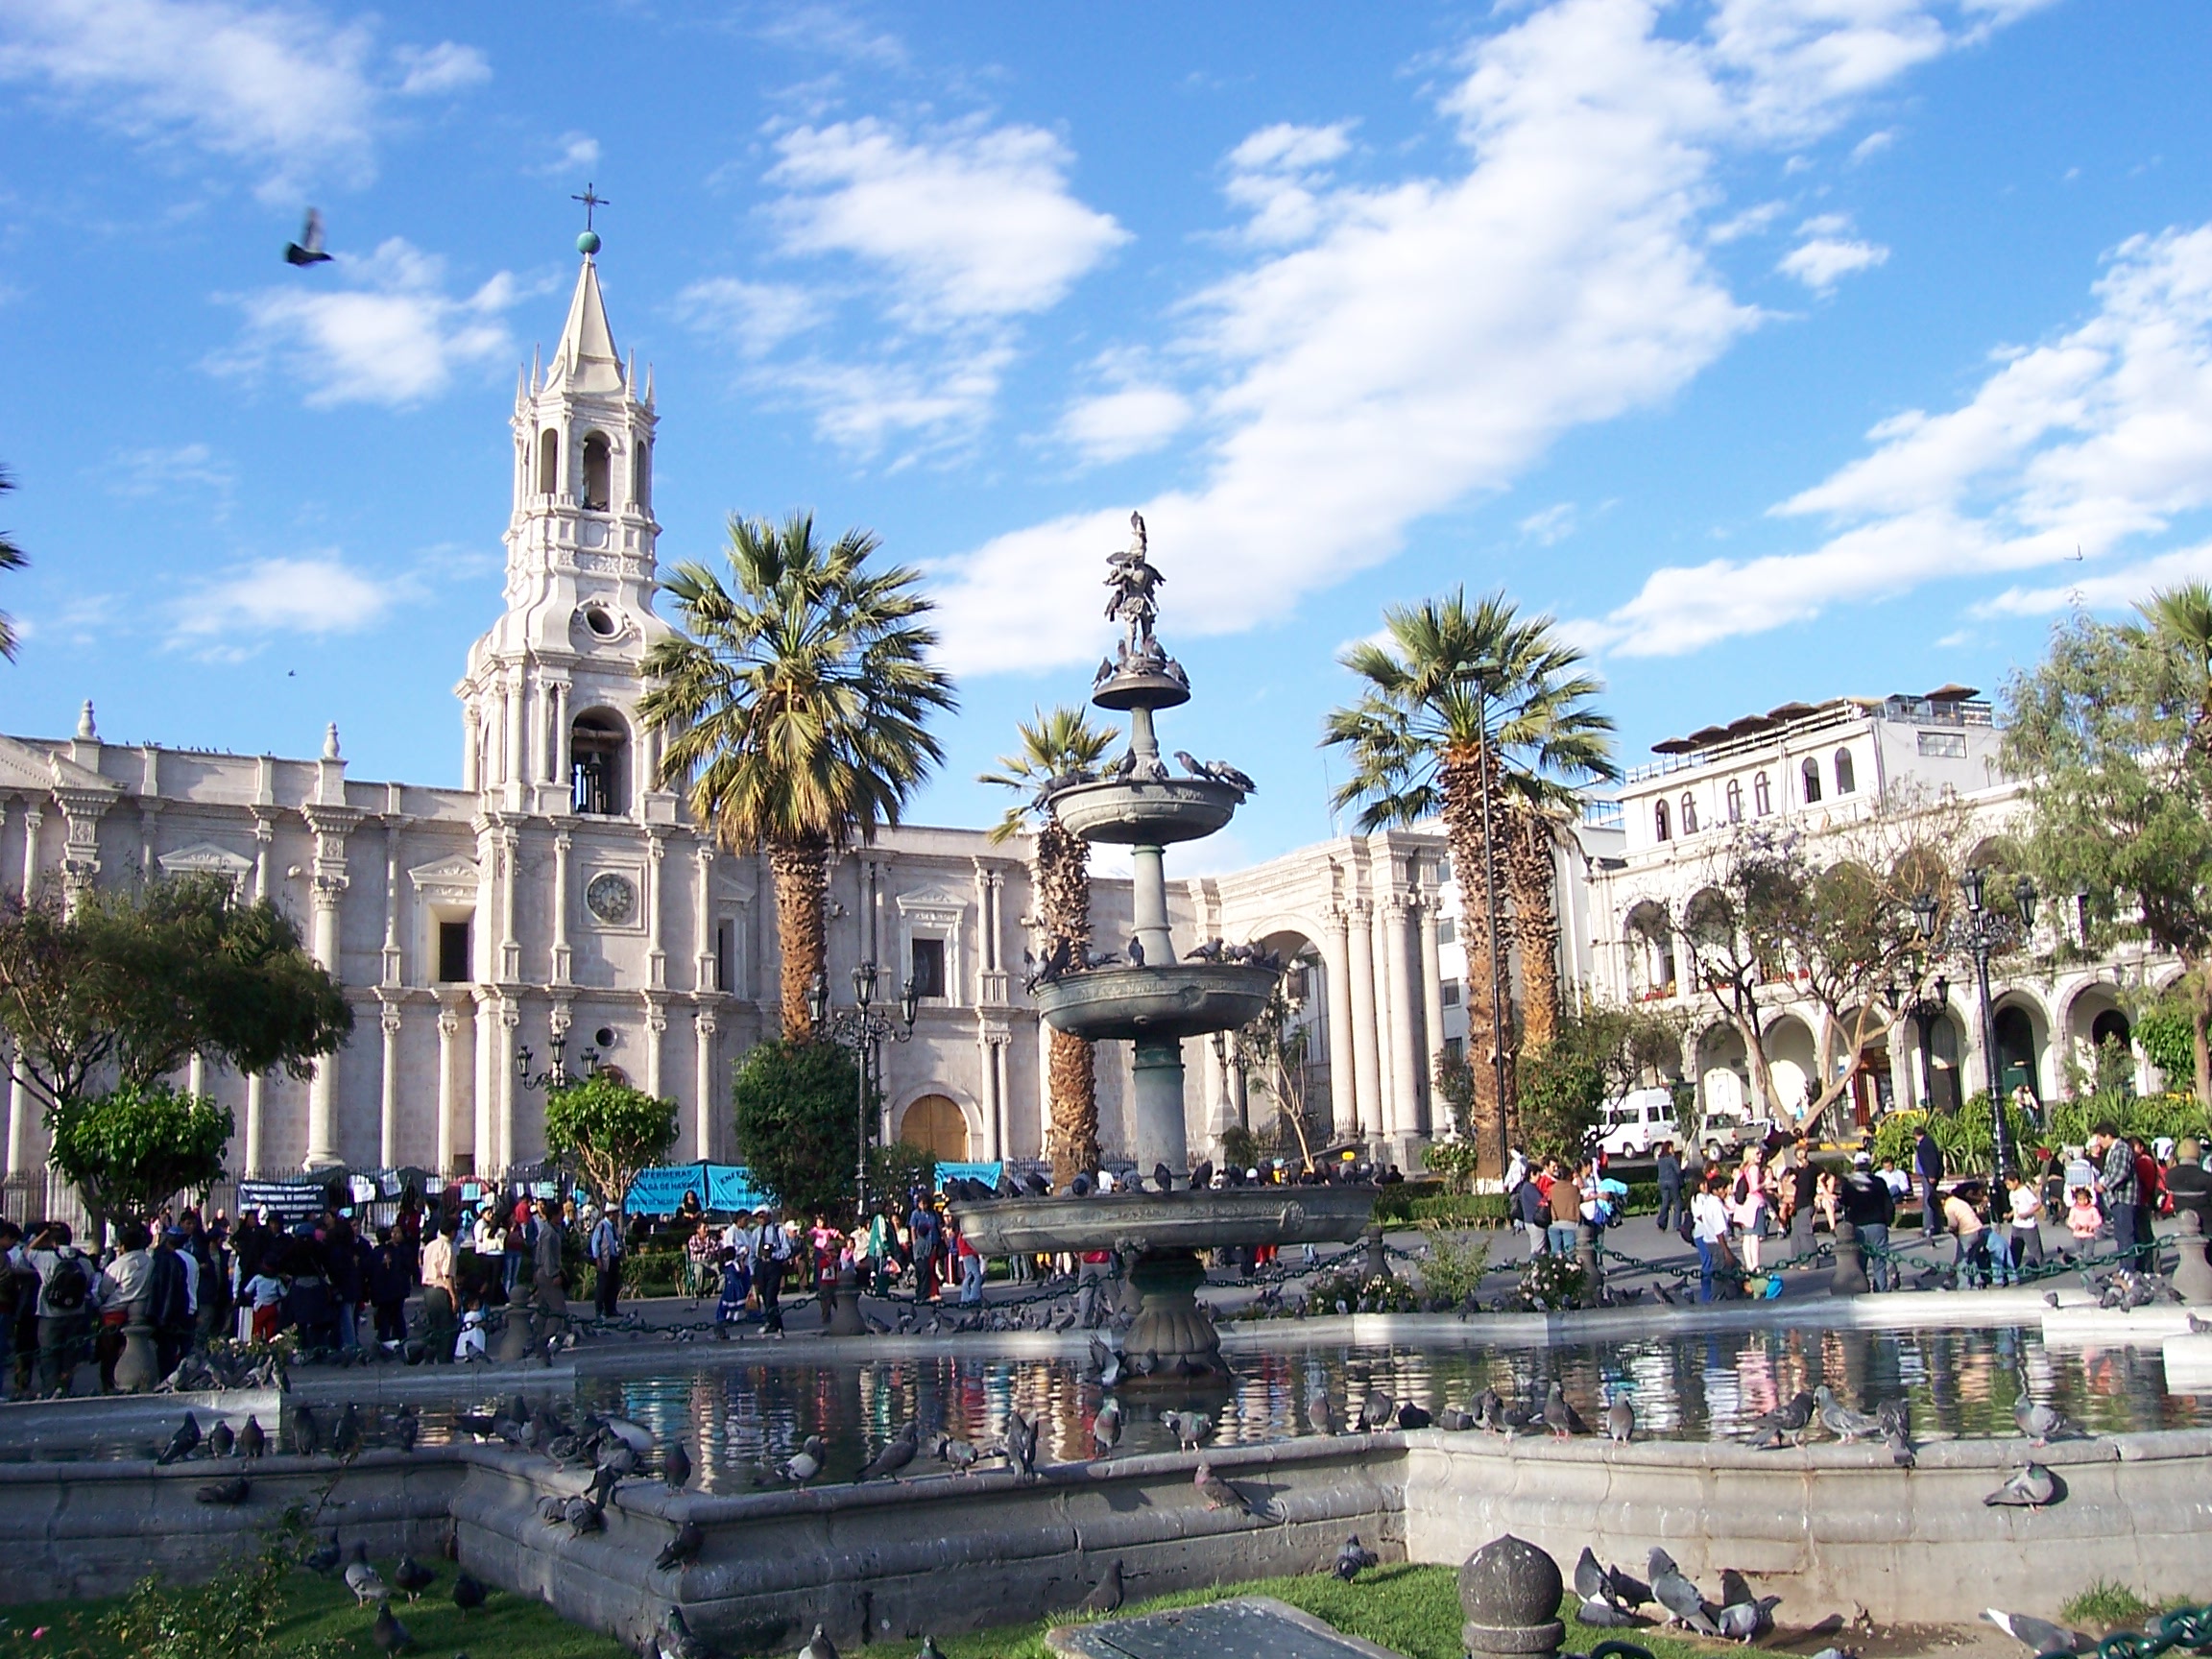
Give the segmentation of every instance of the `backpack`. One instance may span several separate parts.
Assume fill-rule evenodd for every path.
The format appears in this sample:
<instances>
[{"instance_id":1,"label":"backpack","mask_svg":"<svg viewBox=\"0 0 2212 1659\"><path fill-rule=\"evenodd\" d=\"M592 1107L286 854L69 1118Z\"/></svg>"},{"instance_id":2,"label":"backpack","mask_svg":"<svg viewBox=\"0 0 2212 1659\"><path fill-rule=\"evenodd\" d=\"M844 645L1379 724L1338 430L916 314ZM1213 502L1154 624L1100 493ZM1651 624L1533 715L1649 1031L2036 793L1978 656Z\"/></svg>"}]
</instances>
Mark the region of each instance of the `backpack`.
<instances>
[{"instance_id":1,"label":"backpack","mask_svg":"<svg viewBox=\"0 0 2212 1659\"><path fill-rule=\"evenodd\" d=\"M83 1268L81 1256L73 1250L59 1255L54 1274L43 1289L48 1308L55 1313L74 1312L82 1310L87 1302L90 1286Z\"/></svg>"}]
</instances>

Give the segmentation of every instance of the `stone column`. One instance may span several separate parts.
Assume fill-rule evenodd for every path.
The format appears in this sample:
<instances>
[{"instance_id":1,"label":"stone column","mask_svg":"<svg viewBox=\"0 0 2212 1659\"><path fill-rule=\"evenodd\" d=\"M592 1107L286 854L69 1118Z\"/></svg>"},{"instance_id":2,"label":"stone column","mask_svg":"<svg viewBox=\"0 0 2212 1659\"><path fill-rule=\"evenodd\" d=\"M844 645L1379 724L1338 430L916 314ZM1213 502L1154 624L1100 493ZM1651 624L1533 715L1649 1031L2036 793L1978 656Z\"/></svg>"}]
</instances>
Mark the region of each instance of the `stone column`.
<instances>
[{"instance_id":1,"label":"stone column","mask_svg":"<svg viewBox=\"0 0 2212 1659\"><path fill-rule=\"evenodd\" d=\"M1333 1136L1339 1142L1356 1138L1360 1130L1355 1089L1354 1021L1346 915L1341 908L1333 906L1328 913L1322 947L1327 1014L1327 1034Z\"/></svg>"},{"instance_id":2,"label":"stone column","mask_svg":"<svg viewBox=\"0 0 2212 1659\"><path fill-rule=\"evenodd\" d=\"M437 1165L441 1175L451 1176L456 1170L460 1104L456 1063L459 1033L461 1029L463 994L442 993L438 1022L439 1043L439 1070L437 1087Z\"/></svg>"},{"instance_id":3,"label":"stone column","mask_svg":"<svg viewBox=\"0 0 2212 1659\"><path fill-rule=\"evenodd\" d=\"M993 1158L1002 1161L1012 1155L1011 1137L1010 1068L1011 1029L998 1029L993 1035L991 1053L997 1107L996 1149Z\"/></svg>"},{"instance_id":4,"label":"stone column","mask_svg":"<svg viewBox=\"0 0 2212 1659\"><path fill-rule=\"evenodd\" d=\"M716 1063L716 1042L718 1023L714 1009L703 1005L695 1011L696 1068L695 1090L695 1136L697 1155L702 1160L711 1160L712 1126L718 1095L717 1084L719 1069Z\"/></svg>"},{"instance_id":5,"label":"stone column","mask_svg":"<svg viewBox=\"0 0 2212 1659\"><path fill-rule=\"evenodd\" d=\"M258 1177L264 1169L265 1101L266 1086L264 1074L257 1072L249 1075L246 1081L246 1117L242 1168L245 1175Z\"/></svg>"},{"instance_id":6,"label":"stone column","mask_svg":"<svg viewBox=\"0 0 2212 1659\"><path fill-rule=\"evenodd\" d=\"M1414 1024L1416 1005L1410 974L1411 933L1407 896L1393 892L1383 901L1385 969L1388 1003L1392 1102L1391 1133L1400 1140L1418 1133L1419 1070L1418 1037Z\"/></svg>"},{"instance_id":7,"label":"stone column","mask_svg":"<svg viewBox=\"0 0 2212 1659\"><path fill-rule=\"evenodd\" d=\"M12 1075L9 1090L5 1174L10 1178L35 1173L31 1167L31 1133L34 1107L28 1090L20 1078Z\"/></svg>"},{"instance_id":8,"label":"stone column","mask_svg":"<svg viewBox=\"0 0 2212 1659\"><path fill-rule=\"evenodd\" d=\"M317 1060L309 1091L308 1134L304 1167L310 1170L338 1165L344 1162L338 1150L336 1117L340 1052L332 1052ZM339 973L340 903L346 884L340 854L338 859L340 873L325 873L319 867L328 862L319 847L313 891L312 948L315 960L334 976Z\"/></svg>"},{"instance_id":9,"label":"stone column","mask_svg":"<svg viewBox=\"0 0 2212 1659\"><path fill-rule=\"evenodd\" d=\"M554 891L550 907L553 925L552 983L563 985L570 983L572 976L572 950L569 939L568 917L572 835L564 828L554 834L555 865Z\"/></svg>"},{"instance_id":10,"label":"stone column","mask_svg":"<svg viewBox=\"0 0 2212 1659\"><path fill-rule=\"evenodd\" d=\"M649 949L648 965L648 984L656 990L666 985L666 952L663 933L662 867L665 851L665 835L653 831L648 836L645 902ZM658 1094L660 1090L655 1086L648 1091Z\"/></svg>"},{"instance_id":11,"label":"stone column","mask_svg":"<svg viewBox=\"0 0 2212 1659\"><path fill-rule=\"evenodd\" d=\"M703 836L695 849L695 929L696 949L693 988L702 993L719 992L724 989L717 981L712 897L712 877L715 849L711 839Z\"/></svg>"},{"instance_id":12,"label":"stone column","mask_svg":"<svg viewBox=\"0 0 2212 1659\"><path fill-rule=\"evenodd\" d=\"M35 897L38 859L38 838L44 816L40 804L35 801L28 805L24 817L24 854L19 895L25 904L32 902Z\"/></svg>"},{"instance_id":13,"label":"stone column","mask_svg":"<svg viewBox=\"0 0 2212 1659\"><path fill-rule=\"evenodd\" d=\"M519 873L520 833L516 826L507 823L497 830L499 873L500 950L498 973L501 981L511 983L521 979L517 918Z\"/></svg>"},{"instance_id":14,"label":"stone column","mask_svg":"<svg viewBox=\"0 0 2212 1659\"><path fill-rule=\"evenodd\" d=\"M550 781L572 798L573 773L571 755L571 721L570 714L571 689L568 682L563 681L553 685L554 711L554 775Z\"/></svg>"},{"instance_id":15,"label":"stone column","mask_svg":"<svg viewBox=\"0 0 2212 1659\"><path fill-rule=\"evenodd\" d=\"M398 1067L402 1018L401 1006L397 998L383 1000L380 1022L382 1037L382 1068L380 1083L380 1121L379 1147L380 1168L391 1169L397 1166Z\"/></svg>"},{"instance_id":16,"label":"stone column","mask_svg":"<svg viewBox=\"0 0 2212 1659\"><path fill-rule=\"evenodd\" d=\"M1444 1051L1444 1025L1442 1014L1439 942L1438 933L1440 896L1433 887L1425 894L1420 909L1418 944L1424 1026L1422 1047L1421 1097L1426 1106L1419 1125L1431 1135L1441 1133L1443 1127L1433 1087L1435 1068Z\"/></svg>"},{"instance_id":17,"label":"stone column","mask_svg":"<svg viewBox=\"0 0 2212 1659\"><path fill-rule=\"evenodd\" d=\"M645 1016L646 1046L644 1091L658 1097L663 1094L662 1084L664 1041L667 1024L665 1007L660 999L648 999Z\"/></svg>"},{"instance_id":18,"label":"stone column","mask_svg":"<svg viewBox=\"0 0 2212 1659\"><path fill-rule=\"evenodd\" d=\"M512 997L501 997L498 1013L498 1035L491 1060L490 1073L493 1080L494 1106L492 1146L501 1172L513 1166L515 1161L514 1133L515 1100L517 1080L513 1058L517 1050L521 1013L519 1001ZM479 1142L478 1158L484 1157L484 1144Z\"/></svg>"},{"instance_id":19,"label":"stone column","mask_svg":"<svg viewBox=\"0 0 2212 1659\"><path fill-rule=\"evenodd\" d=\"M504 783L508 786L507 797L511 807L520 807L520 785L527 781L528 753L525 720L526 690L522 666L517 662L505 677Z\"/></svg>"},{"instance_id":20,"label":"stone column","mask_svg":"<svg viewBox=\"0 0 2212 1659\"><path fill-rule=\"evenodd\" d=\"M1361 899L1350 902L1348 920L1350 994L1352 1020L1352 1064L1358 1132L1371 1141L1382 1135L1381 1061L1377 1044L1377 1002L1370 906Z\"/></svg>"}]
</instances>

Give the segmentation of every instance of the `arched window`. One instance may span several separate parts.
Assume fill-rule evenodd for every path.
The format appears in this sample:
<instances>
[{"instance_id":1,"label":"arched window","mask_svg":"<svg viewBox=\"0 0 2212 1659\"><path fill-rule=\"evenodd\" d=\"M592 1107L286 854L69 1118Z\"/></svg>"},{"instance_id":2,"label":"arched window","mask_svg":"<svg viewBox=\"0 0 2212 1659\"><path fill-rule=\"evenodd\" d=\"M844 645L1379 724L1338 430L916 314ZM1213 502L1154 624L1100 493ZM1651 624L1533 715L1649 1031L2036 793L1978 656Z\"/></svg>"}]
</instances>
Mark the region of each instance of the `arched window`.
<instances>
[{"instance_id":1,"label":"arched window","mask_svg":"<svg viewBox=\"0 0 2212 1659\"><path fill-rule=\"evenodd\" d=\"M1687 836L1697 833L1697 815L1694 797L1686 792L1680 799L1680 819L1682 833Z\"/></svg>"},{"instance_id":2,"label":"arched window","mask_svg":"<svg viewBox=\"0 0 2212 1659\"><path fill-rule=\"evenodd\" d=\"M551 496L559 492L559 435L555 429L547 428L541 435L539 449L538 493Z\"/></svg>"},{"instance_id":3,"label":"arched window","mask_svg":"<svg viewBox=\"0 0 2212 1659\"><path fill-rule=\"evenodd\" d=\"M1835 791L1840 796L1852 793L1855 789L1855 767L1851 752L1847 748L1837 751L1834 759Z\"/></svg>"},{"instance_id":4,"label":"arched window","mask_svg":"<svg viewBox=\"0 0 2212 1659\"><path fill-rule=\"evenodd\" d=\"M1767 776L1763 772L1755 776L1753 793L1755 814L1762 817L1772 811L1770 785Z\"/></svg>"},{"instance_id":5,"label":"arched window","mask_svg":"<svg viewBox=\"0 0 2212 1659\"><path fill-rule=\"evenodd\" d=\"M577 813L616 817L627 812L627 731L619 717L606 709L589 709L576 716L571 732L572 806Z\"/></svg>"},{"instance_id":6,"label":"arched window","mask_svg":"<svg viewBox=\"0 0 2212 1659\"><path fill-rule=\"evenodd\" d=\"M593 431L585 438L582 451L583 470L582 505L589 510L607 511L611 500L611 445L605 434Z\"/></svg>"},{"instance_id":7,"label":"arched window","mask_svg":"<svg viewBox=\"0 0 2212 1659\"><path fill-rule=\"evenodd\" d=\"M1807 757L1802 764L1801 772L1805 803L1817 804L1822 798L1820 770L1816 758Z\"/></svg>"},{"instance_id":8,"label":"arched window","mask_svg":"<svg viewBox=\"0 0 2212 1659\"><path fill-rule=\"evenodd\" d=\"M1664 800L1654 803L1654 822L1655 841L1665 842L1671 839L1671 827L1669 805Z\"/></svg>"},{"instance_id":9,"label":"arched window","mask_svg":"<svg viewBox=\"0 0 2212 1659\"><path fill-rule=\"evenodd\" d=\"M641 512L650 511L651 502L650 444L641 441L637 444L634 453L632 488L631 496L633 505Z\"/></svg>"},{"instance_id":10,"label":"arched window","mask_svg":"<svg viewBox=\"0 0 2212 1659\"><path fill-rule=\"evenodd\" d=\"M1743 792L1740 781L1731 778L1726 785L1725 794L1726 822L1739 825L1743 820Z\"/></svg>"}]
</instances>

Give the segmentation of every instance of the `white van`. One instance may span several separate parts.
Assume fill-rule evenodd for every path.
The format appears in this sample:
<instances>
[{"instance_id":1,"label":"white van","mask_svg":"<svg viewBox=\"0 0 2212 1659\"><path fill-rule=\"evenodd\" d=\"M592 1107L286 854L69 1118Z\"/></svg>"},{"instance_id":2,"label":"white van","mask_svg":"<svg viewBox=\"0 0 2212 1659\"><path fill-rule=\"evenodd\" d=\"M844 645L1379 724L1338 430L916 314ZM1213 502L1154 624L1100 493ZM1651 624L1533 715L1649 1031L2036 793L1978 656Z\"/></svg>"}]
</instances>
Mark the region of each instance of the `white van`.
<instances>
[{"instance_id":1,"label":"white van","mask_svg":"<svg viewBox=\"0 0 2212 1659\"><path fill-rule=\"evenodd\" d=\"M1662 1087L1635 1090L1602 1109L1599 1128L1599 1146L1611 1157L1645 1156L1663 1140L1681 1145L1671 1091Z\"/></svg>"}]
</instances>

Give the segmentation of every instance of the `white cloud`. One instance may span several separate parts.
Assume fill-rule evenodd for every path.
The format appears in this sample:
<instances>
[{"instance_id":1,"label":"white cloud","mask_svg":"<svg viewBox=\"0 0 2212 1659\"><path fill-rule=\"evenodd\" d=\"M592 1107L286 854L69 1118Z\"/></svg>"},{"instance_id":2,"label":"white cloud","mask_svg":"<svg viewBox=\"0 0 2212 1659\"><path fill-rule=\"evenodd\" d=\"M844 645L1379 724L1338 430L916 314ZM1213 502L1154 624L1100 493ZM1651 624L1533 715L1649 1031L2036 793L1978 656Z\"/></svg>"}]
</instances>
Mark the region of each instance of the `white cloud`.
<instances>
[{"instance_id":1,"label":"white cloud","mask_svg":"<svg viewBox=\"0 0 2212 1659\"><path fill-rule=\"evenodd\" d=\"M1574 533L1577 525L1578 514L1575 503L1567 502L1552 505L1520 519L1517 526L1526 537L1545 546L1554 545Z\"/></svg>"},{"instance_id":2,"label":"white cloud","mask_svg":"<svg viewBox=\"0 0 2212 1659\"><path fill-rule=\"evenodd\" d=\"M318 178L362 184L373 174L373 146L382 97L373 32L361 23L337 23L306 5L248 5L227 0L14 0L0 9L0 79L37 83L71 108L137 140L184 142L254 168L265 199L285 200ZM480 53L448 44L399 53L402 92L447 89L487 74Z\"/></svg>"},{"instance_id":3,"label":"white cloud","mask_svg":"<svg viewBox=\"0 0 2212 1659\"><path fill-rule=\"evenodd\" d=\"M489 81L493 75L489 60L479 49L448 41L425 49L403 45L395 49L394 57L404 73L397 90L401 96L427 96L458 90Z\"/></svg>"},{"instance_id":4,"label":"white cloud","mask_svg":"<svg viewBox=\"0 0 2212 1659\"><path fill-rule=\"evenodd\" d=\"M1718 0L1696 28L1652 0L1557 0L1477 43L1440 108L1457 126L1462 158L1444 173L1373 186L1316 184L1312 241L1254 254L1249 264L1195 298L1183 359L1212 382L1200 408L1212 437L1197 482L1142 504L1166 572L1167 625L1185 634L1235 632L1286 613L1304 596L1394 555L1414 520L1511 482L1563 432L1667 399L1758 322L1707 258L1706 235L1720 209L1723 153L1796 146L1835 130L1868 93L1984 25L1978 8L1954 31L1946 0ZM1048 666L1095 657L1101 633L1093 600L1098 556L1120 542L1126 501L1013 531L945 564L943 627L948 661L965 672Z\"/></svg>"},{"instance_id":5,"label":"white cloud","mask_svg":"<svg viewBox=\"0 0 2212 1659\"><path fill-rule=\"evenodd\" d=\"M541 176L558 178L578 174L595 167L601 158L601 145L591 134L581 131L569 131L562 133L555 143L559 153L554 158L532 170Z\"/></svg>"},{"instance_id":6,"label":"white cloud","mask_svg":"<svg viewBox=\"0 0 2212 1659\"><path fill-rule=\"evenodd\" d=\"M331 552L262 560L194 587L173 605L173 644L215 660L240 661L262 647L273 633L295 633L316 637L361 632L377 624L400 595L402 584L383 583L346 565L339 553Z\"/></svg>"},{"instance_id":7,"label":"white cloud","mask_svg":"<svg viewBox=\"0 0 2212 1659\"><path fill-rule=\"evenodd\" d=\"M2212 580L2212 541L2146 559L2119 569L2083 577L2063 586L2014 587L1972 608L1976 616L2050 614L2065 609L2110 610L2130 607L2158 590L2189 582Z\"/></svg>"},{"instance_id":8,"label":"white cloud","mask_svg":"<svg viewBox=\"0 0 2212 1659\"><path fill-rule=\"evenodd\" d=\"M843 364L815 359L776 365L773 382L800 396L816 410L816 430L828 440L857 451L872 452L904 434L920 434L925 451L966 441L995 400L1013 353L1011 346L987 346L921 366L906 363Z\"/></svg>"},{"instance_id":9,"label":"white cloud","mask_svg":"<svg viewBox=\"0 0 2212 1659\"><path fill-rule=\"evenodd\" d=\"M1193 406L1182 394L1163 385L1133 386L1070 403L1060 423L1059 434L1091 463L1110 463L1157 449L1191 420Z\"/></svg>"},{"instance_id":10,"label":"white cloud","mask_svg":"<svg viewBox=\"0 0 2212 1659\"><path fill-rule=\"evenodd\" d=\"M909 54L899 36L865 24L841 6L811 4L785 8L760 31L761 37L782 47L830 56L878 69L896 70L905 68Z\"/></svg>"},{"instance_id":11,"label":"white cloud","mask_svg":"<svg viewBox=\"0 0 2212 1659\"><path fill-rule=\"evenodd\" d=\"M815 294L795 285L756 283L728 277L703 279L686 286L677 297L677 311L684 321L698 328L731 340L748 358L759 358L791 337L814 325L825 313Z\"/></svg>"},{"instance_id":12,"label":"white cloud","mask_svg":"<svg viewBox=\"0 0 2212 1659\"><path fill-rule=\"evenodd\" d=\"M1787 210L1787 204L1779 201L1771 201L1756 204L1734 215L1714 227L1708 234L1707 240L1714 245L1724 245L1745 237L1761 233Z\"/></svg>"},{"instance_id":13,"label":"white cloud","mask_svg":"<svg viewBox=\"0 0 2212 1659\"><path fill-rule=\"evenodd\" d=\"M1805 239L1779 261L1775 270L1797 280L1815 293L1827 294L1842 276L1885 264L1890 252L1887 248L1851 237L1848 216L1829 213L1805 221L1798 232Z\"/></svg>"},{"instance_id":14,"label":"white cloud","mask_svg":"<svg viewBox=\"0 0 2212 1659\"><path fill-rule=\"evenodd\" d=\"M1262 130L1243 140L1230 153L1225 195L1232 204L1249 214L1245 234L1254 244L1285 246L1309 239L1321 226L1329 166L1350 151L1350 121L1323 127L1278 124Z\"/></svg>"},{"instance_id":15,"label":"white cloud","mask_svg":"<svg viewBox=\"0 0 2212 1659\"><path fill-rule=\"evenodd\" d=\"M2133 238L2115 251L2095 289L2099 308L2086 322L2036 348L1997 352L1996 366L1968 402L1942 415L1908 410L1871 430L1872 451L1774 509L1780 517L1828 517L1838 528L1814 551L1656 570L1634 599L1583 629L1584 639L1632 655L1671 655L1815 616L1836 604L1891 598L1932 581L2072 563L2080 554L2080 574L2064 585L2010 589L1984 608L2016 614L2051 610L2079 590L2092 606L2129 597L2202 567L2202 550L2162 554L2109 574L2094 566L2134 539L2162 533L2178 514L2212 506L2212 226Z\"/></svg>"},{"instance_id":16,"label":"white cloud","mask_svg":"<svg viewBox=\"0 0 2212 1659\"><path fill-rule=\"evenodd\" d=\"M234 483L234 475L205 443L192 443L171 447L153 447L120 450L111 454L104 470L109 493L130 498L172 495L181 488L194 487L228 494Z\"/></svg>"},{"instance_id":17,"label":"white cloud","mask_svg":"<svg viewBox=\"0 0 2212 1659\"><path fill-rule=\"evenodd\" d=\"M893 281L892 313L910 326L932 329L1046 310L1129 236L1110 216L1092 209L1070 193L1065 176L1073 156L1057 137L1036 127L964 125L914 137L874 119L792 130L777 141L781 158L769 178L788 190L776 209L785 252L796 254L842 253L855 256Z\"/></svg>"},{"instance_id":18,"label":"white cloud","mask_svg":"<svg viewBox=\"0 0 2212 1659\"><path fill-rule=\"evenodd\" d=\"M366 258L339 255L337 273L366 285L327 290L290 285L244 296L247 329L236 354L209 365L219 373L256 375L273 366L296 384L305 403L316 407L357 401L405 406L445 392L459 370L509 358L516 349L503 317L518 296L512 276L504 271L463 297L446 294L443 261L393 237Z\"/></svg>"},{"instance_id":19,"label":"white cloud","mask_svg":"<svg viewBox=\"0 0 2212 1659\"><path fill-rule=\"evenodd\" d=\"M1875 156L1892 147L1898 138L1895 129L1885 129L1869 133L1852 148L1848 158L1855 164L1862 164Z\"/></svg>"}]
</instances>

